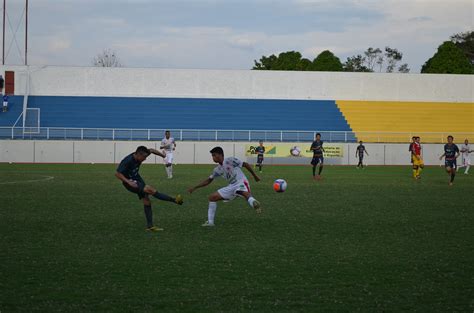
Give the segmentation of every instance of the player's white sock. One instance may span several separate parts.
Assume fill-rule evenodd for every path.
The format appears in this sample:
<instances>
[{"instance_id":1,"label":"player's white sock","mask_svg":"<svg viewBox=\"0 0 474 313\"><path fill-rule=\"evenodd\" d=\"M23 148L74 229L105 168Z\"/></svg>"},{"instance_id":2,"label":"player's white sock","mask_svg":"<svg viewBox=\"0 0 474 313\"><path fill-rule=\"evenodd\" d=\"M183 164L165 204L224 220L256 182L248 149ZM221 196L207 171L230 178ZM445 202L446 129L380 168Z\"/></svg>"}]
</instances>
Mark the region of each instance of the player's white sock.
<instances>
[{"instance_id":1,"label":"player's white sock","mask_svg":"<svg viewBox=\"0 0 474 313\"><path fill-rule=\"evenodd\" d=\"M173 169L171 164L169 167L169 177L172 178L173 174Z\"/></svg>"},{"instance_id":2,"label":"player's white sock","mask_svg":"<svg viewBox=\"0 0 474 313\"><path fill-rule=\"evenodd\" d=\"M215 202L209 202L208 213L208 223L210 224L214 224L214 220L216 212L217 207L217 203Z\"/></svg>"},{"instance_id":3,"label":"player's white sock","mask_svg":"<svg viewBox=\"0 0 474 313\"><path fill-rule=\"evenodd\" d=\"M253 205L256 200L256 199L251 196L250 198L249 196L248 202L251 208L252 207L253 209Z\"/></svg>"},{"instance_id":4,"label":"player's white sock","mask_svg":"<svg viewBox=\"0 0 474 313\"><path fill-rule=\"evenodd\" d=\"M467 165L465 172L465 174L468 174L470 167L470 165Z\"/></svg>"}]
</instances>

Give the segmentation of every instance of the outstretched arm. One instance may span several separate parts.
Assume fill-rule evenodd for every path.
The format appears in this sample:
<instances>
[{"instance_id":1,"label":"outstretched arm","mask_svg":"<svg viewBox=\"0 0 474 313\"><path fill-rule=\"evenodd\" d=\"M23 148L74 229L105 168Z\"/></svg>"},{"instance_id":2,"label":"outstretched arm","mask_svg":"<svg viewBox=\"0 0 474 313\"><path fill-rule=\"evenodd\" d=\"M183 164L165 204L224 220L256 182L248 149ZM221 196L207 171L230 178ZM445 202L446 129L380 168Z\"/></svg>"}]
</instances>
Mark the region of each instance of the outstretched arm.
<instances>
[{"instance_id":1,"label":"outstretched arm","mask_svg":"<svg viewBox=\"0 0 474 313\"><path fill-rule=\"evenodd\" d=\"M197 185L188 189L188 192L191 193L195 191L196 189L207 186L208 185L214 180L212 179L208 177L208 178Z\"/></svg>"},{"instance_id":2,"label":"outstretched arm","mask_svg":"<svg viewBox=\"0 0 474 313\"><path fill-rule=\"evenodd\" d=\"M439 159L442 160L442 159L445 155L445 153L443 153L440 157Z\"/></svg>"},{"instance_id":3,"label":"outstretched arm","mask_svg":"<svg viewBox=\"0 0 474 313\"><path fill-rule=\"evenodd\" d=\"M260 181L260 179L258 175L254 172L252 168L247 162L243 162L243 165L242 166L246 168L252 175L254 178L256 182Z\"/></svg>"},{"instance_id":4,"label":"outstretched arm","mask_svg":"<svg viewBox=\"0 0 474 313\"><path fill-rule=\"evenodd\" d=\"M149 151L154 154L160 156L164 158L166 157L166 155L159 151L155 149L151 148L149 148Z\"/></svg>"}]
</instances>

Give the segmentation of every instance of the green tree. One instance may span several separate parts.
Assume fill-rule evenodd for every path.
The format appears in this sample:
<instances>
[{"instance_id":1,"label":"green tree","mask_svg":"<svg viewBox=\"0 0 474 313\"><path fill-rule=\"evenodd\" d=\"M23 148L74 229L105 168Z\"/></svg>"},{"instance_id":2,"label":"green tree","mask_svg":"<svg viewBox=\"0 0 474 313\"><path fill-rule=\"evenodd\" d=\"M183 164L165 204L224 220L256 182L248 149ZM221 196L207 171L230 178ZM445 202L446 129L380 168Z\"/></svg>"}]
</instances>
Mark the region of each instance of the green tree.
<instances>
[{"instance_id":1,"label":"green tree","mask_svg":"<svg viewBox=\"0 0 474 313\"><path fill-rule=\"evenodd\" d=\"M393 49L389 47L385 47L385 59L387 63L386 72L391 74L394 70L398 62L402 60L403 54L396 49Z\"/></svg>"},{"instance_id":2,"label":"green tree","mask_svg":"<svg viewBox=\"0 0 474 313\"><path fill-rule=\"evenodd\" d=\"M306 70L311 63L308 59L303 59L301 53L294 51L279 53L278 57L273 54L268 57L264 56L258 61L254 60L255 64L253 68L255 70L273 70L296 71L302 71Z\"/></svg>"},{"instance_id":3,"label":"green tree","mask_svg":"<svg viewBox=\"0 0 474 313\"><path fill-rule=\"evenodd\" d=\"M373 72L376 64L380 64L379 65L383 64L383 57L381 49L377 48L375 49L371 47L370 47L364 52L367 69L368 68L371 72Z\"/></svg>"},{"instance_id":4,"label":"green tree","mask_svg":"<svg viewBox=\"0 0 474 313\"><path fill-rule=\"evenodd\" d=\"M100 53L95 57L94 58L92 62L93 66L100 67L121 67L123 66L120 61L118 57L116 52L110 49L104 49L102 53Z\"/></svg>"},{"instance_id":5,"label":"green tree","mask_svg":"<svg viewBox=\"0 0 474 313\"><path fill-rule=\"evenodd\" d=\"M346 61L343 65L343 70L347 72L373 72L368 67L364 65L366 62L366 58L361 55L355 55L357 56L348 57Z\"/></svg>"},{"instance_id":6,"label":"green tree","mask_svg":"<svg viewBox=\"0 0 474 313\"><path fill-rule=\"evenodd\" d=\"M328 50L326 50L322 52L313 60L313 62L311 65L308 69L308 70L315 71L342 71L343 69L342 63L341 63L339 58L334 55L333 53Z\"/></svg>"},{"instance_id":7,"label":"green tree","mask_svg":"<svg viewBox=\"0 0 474 313\"><path fill-rule=\"evenodd\" d=\"M473 66L460 48L457 47L456 44L451 41L447 41L438 47L437 52L422 66L421 73L428 73L451 74L473 74L474 70Z\"/></svg>"},{"instance_id":8,"label":"green tree","mask_svg":"<svg viewBox=\"0 0 474 313\"><path fill-rule=\"evenodd\" d=\"M469 32L460 33L452 35L450 38L451 41L456 44L457 47L461 49L469 60L470 60L471 64L474 64L474 31L467 31Z\"/></svg>"},{"instance_id":9,"label":"green tree","mask_svg":"<svg viewBox=\"0 0 474 313\"><path fill-rule=\"evenodd\" d=\"M347 61L343 65L344 71L353 72L373 72L377 71L380 72L384 71L388 73L394 72L398 64L403 59L403 53L396 49L386 46L384 52L379 48L370 47L364 52L364 56L358 55L347 58ZM398 67L398 72L403 73L407 73L410 71L408 64L404 63Z\"/></svg>"}]
</instances>

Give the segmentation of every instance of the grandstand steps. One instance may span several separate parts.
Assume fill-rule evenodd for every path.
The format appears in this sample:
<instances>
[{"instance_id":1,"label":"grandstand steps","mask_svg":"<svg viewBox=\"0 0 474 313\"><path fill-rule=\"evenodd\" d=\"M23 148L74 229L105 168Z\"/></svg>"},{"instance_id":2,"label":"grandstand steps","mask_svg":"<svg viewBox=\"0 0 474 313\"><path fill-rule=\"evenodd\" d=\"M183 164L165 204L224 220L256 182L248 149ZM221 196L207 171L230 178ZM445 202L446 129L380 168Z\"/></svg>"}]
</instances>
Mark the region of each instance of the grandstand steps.
<instances>
[{"instance_id":1,"label":"grandstand steps","mask_svg":"<svg viewBox=\"0 0 474 313\"><path fill-rule=\"evenodd\" d=\"M370 142L375 141L407 142L407 134L397 135L397 133L402 133L423 134L423 142L441 142L446 139L442 139L439 134L425 134L428 133L471 133L464 136L473 141L472 134L474 131L474 103L437 103L415 102L339 101L336 101L338 107L343 114L349 125L355 132L357 139ZM380 133L375 136L364 132L376 132Z\"/></svg>"}]
</instances>

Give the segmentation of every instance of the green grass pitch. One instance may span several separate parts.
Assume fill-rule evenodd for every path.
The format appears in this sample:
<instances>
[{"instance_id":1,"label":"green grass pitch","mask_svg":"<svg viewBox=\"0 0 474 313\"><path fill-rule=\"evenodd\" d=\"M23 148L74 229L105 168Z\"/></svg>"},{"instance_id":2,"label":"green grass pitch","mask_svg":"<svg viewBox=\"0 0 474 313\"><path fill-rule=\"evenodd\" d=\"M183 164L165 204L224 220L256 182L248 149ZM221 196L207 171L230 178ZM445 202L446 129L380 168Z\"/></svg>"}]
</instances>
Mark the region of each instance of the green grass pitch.
<instances>
[{"instance_id":1,"label":"green grass pitch","mask_svg":"<svg viewBox=\"0 0 474 313\"><path fill-rule=\"evenodd\" d=\"M266 166L260 183L250 180L254 196L263 204L264 214L258 215L241 199L218 204L215 229L200 227L207 218L207 195L226 183L218 180L190 195L185 190L211 174L212 165L175 165L173 180L166 180L163 165L143 165L141 171L146 182L169 194L182 193L186 200L182 207L152 199L155 224L164 228L165 232L146 234L143 207L135 195L125 190L114 176L115 165L0 164L0 311L130 312L334 312L400 312L472 312L474 308L474 172L470 176L458 173L453 187L448 187L448 178L441 167L426 167L421 181L412 181L410 167L369 167L365 170L357 170L353 167L325 167L322 182L312 181L310 166ZM287 179L289 190L279 195L271 189L275 178ZM49 176L55 179L38 181Z\"/></svg>"}]
</instances>

